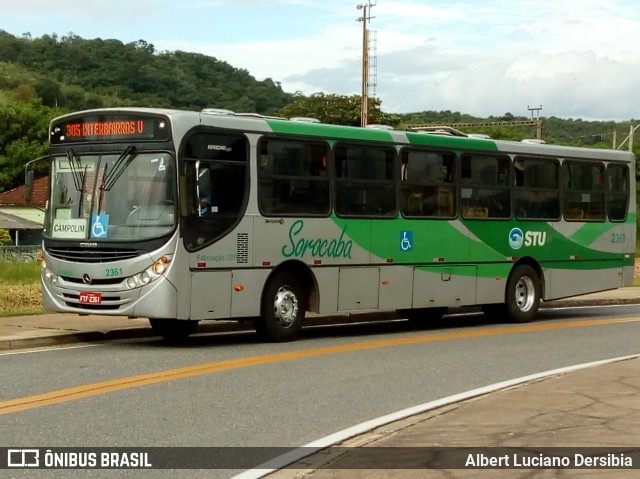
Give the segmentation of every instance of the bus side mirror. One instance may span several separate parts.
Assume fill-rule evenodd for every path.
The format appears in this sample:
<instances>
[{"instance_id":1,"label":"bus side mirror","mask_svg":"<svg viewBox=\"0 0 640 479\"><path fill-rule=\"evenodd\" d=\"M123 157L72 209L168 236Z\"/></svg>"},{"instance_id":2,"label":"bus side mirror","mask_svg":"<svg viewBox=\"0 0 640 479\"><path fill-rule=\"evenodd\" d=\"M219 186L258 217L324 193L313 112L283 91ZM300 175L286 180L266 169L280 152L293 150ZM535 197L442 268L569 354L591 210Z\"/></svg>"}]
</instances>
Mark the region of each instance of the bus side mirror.
<instances>
[{"instance_id":1,"label":"bus side mirror","mask_svg":"<svg viewBox=\"0 0 640 479\"><path fill-rule=\"evenodd\" d=\"M34 170L29 170L25 172L25 202L30 203L32 198L34 182Z\"/></svg>"}]
</instances>

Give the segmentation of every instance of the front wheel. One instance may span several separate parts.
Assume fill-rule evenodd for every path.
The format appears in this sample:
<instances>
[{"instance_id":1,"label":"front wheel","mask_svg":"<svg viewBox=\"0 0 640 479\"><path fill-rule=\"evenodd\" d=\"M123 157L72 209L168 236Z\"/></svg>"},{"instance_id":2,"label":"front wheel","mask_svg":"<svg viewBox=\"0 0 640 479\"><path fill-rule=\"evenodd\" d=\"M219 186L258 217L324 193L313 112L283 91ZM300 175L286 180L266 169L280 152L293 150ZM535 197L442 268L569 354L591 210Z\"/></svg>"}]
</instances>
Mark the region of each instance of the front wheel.
<instances>
[{"instance_id":1,"label":"front wheel","mask_svg":"<svg viewBox=\"0 0 640 479\"><path fill-rule=\"evenodd\" d=\"M514 269L508 280L506 292L506 313L508 318L512 321L522 323L531 321L536 317L541 298L541 288L539 276L535 269L530 266L525 264L521 264Z\"/></svg>"},{"instance_id":2,"label":"front wheel","mask_svg":"<svg viewBox=\"0 0 640 479\"><path fill-rule=\"evenodd\" d=\"M255 327L259 335L265 339L277 342L291 341L297 338L302 328L302 324L306 310L306 300L305 291L299 280L294 274L287 272L281 272L275 274L269 281L264 291L261 306L261 317L256 320Z\"/></svg>"},{"instance_id":3,"label":"front wheel","mask_svg":"<svg viewBox=\"0 0 640 479\"><path fill-rule=\"evenodd\" d=\"M196 331L199 321L156 318L150 318L149 321L152 329L154 333L170 341L179 341L183 340Z\"/></svg>"}]
</instances>

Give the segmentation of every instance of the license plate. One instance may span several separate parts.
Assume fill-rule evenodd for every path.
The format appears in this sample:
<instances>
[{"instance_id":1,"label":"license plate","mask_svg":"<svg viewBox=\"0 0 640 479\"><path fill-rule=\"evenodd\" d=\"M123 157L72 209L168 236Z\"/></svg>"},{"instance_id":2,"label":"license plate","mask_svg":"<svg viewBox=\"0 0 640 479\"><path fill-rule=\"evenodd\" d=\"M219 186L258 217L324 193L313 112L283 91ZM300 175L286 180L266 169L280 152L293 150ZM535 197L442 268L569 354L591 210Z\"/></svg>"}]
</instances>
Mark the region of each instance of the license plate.
<instances>
[{"instance_id":1,"label":"license plate","mask_svg":"<svg viewBox=\"0 0 640 479\"><path fill-rule=\"evenodd\" d=\"M102 296L101 293L89 292L81 292L79 298L79 302L82 304L101 304L102 300Z\"/></svg>"}]
</instances>

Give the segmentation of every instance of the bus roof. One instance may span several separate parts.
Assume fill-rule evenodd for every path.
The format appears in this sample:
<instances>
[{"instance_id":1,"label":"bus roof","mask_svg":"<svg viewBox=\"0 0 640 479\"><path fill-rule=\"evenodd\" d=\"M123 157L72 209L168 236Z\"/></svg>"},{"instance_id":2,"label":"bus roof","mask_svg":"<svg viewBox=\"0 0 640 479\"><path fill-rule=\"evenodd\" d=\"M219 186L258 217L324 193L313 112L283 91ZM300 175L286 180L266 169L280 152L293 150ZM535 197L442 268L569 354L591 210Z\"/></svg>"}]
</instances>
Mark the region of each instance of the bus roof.
<instances>
[{"instance_id":1,"label":"bus roof","mask_svg":"<svg viewBox=\"0 0 640 479\"><path fill-rule=\"evenodd\" d=\"M247 131L297 135L338 140L370 141L397 144L408 144L427 147L502 152L510 154L537 155L632 162L635 156L630 152L615 150L564 146L535 141L522 142L490 139L480 135L468 135L453 129L448 130L438 127L436 131L422 132L398 130L379 126L368 128L320 123L315 119L304 117L289 119L256 114L238 113L224 109L207 108L201 111L190 111L160 108L115 107L80 111L63 115L52 120L53 123L72 117L113 113L137 113L161 115L176 119L182 117L194 123Z\"/></svg>"}]
</instances>

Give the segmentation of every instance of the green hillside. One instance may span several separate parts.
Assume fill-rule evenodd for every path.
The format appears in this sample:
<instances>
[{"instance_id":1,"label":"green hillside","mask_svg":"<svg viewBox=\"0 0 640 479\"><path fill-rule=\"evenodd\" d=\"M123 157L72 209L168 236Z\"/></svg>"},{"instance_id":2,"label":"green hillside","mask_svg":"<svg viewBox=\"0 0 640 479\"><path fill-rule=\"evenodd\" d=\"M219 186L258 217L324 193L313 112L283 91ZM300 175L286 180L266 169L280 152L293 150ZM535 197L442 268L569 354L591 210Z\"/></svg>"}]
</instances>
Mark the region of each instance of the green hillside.
<instances>
[{"instance_id":1,"label":"green hillside","mask_svg":"<svg viewBox=\"0 0 640 479\"><path fill-rule=\"evenodd\" d=\"M236 68L213 57L181 51L158 53L153 45L143 40L125 44L118 40L106 39L86 40L72 34L60 37L54 34L32 39L28 33L19 38L0 29L0 192L22 184L25 163L44 154L46 149L48 123L53 117L70 111L101 107L124 106L165 107L190 110L212 107L269 115L315 117L326 123L359 124L360 97L318 93L307 97L298 92L288 93L273 79L257 80L246 70ZM614 130L619 144L628 134L630 122L592 122L574 119L545 118L543 131L546 142L595 147L612 147ZM373 97L370 101L370 122L389 124L399 129L418 124L445 124L491 122L526 119L507 113L485 119L450 111L429 111L399 115L384 113L382 101ZM465 132L489 134L492 138L517 140L535 137L535 127L484 126L465 128Z\"/></svg>"},{"instance_id":2,"label":"green hillside","mask_svg":"<svg viewBox=\"0 0 640 479\"><path fill-rule=\"evenodd\" d=\"M216 107L267 114L274 114L292 100L292 95L284 92L279 84L270 79L258 81L245 70L235 68L225 62L204 55L184 52L156 52L154 46L142 40L126 44L116 40L86 40L71 34L67 36L45 35L39 38L17 37L0 30L0 62L6 63L0 68L13 70L12 74L0 76L0 89L14 89L25 83L32 85L45 106L73 109L117 105L168 107L183 109L201 109L207 107Z\"/></svg>"}]
</instances>

